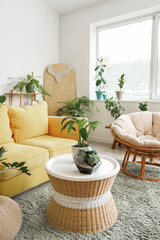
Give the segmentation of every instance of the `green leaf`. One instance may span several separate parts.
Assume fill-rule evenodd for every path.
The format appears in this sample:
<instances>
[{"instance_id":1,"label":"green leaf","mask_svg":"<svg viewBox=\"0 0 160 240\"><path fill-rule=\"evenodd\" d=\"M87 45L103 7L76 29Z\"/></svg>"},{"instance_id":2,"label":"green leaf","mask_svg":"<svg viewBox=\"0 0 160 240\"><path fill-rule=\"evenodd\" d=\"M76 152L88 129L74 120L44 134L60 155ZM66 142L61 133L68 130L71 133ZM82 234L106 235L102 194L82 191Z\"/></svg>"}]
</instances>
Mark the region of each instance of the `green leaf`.
<instances>
[{"instance_id":1,"label":"green leaf","mask_svg":"<svg viewBox=\"0 0 160 240\"><path fill-rule=\"evenodd\" d=\"M3 104L6 100L6 96L4 95L0 95L0 104Z\"/></svg>"},{"instance_id":2,"label":"green leaf","mask_svg":"<svg viewBox=\"0 0 160 240\"><path fill-rule=\"evenodd\" d=\"M100 68L101 72L104 72L104 69L102 68Z\"/></svg>"},{"instance_id":3,"label":"green leaf","mask_svg":"<svg viewBox=\"0 0 160 240\"><path fill-rule=\"evenodd\" d=\"M105 63L104 65L103 63L102 67L106 67Z\"/></svg>"},{"instance_id":4,"label":"green leaf","mask_svg":"<svg viewBox=\"0 0 160 240\"><path fill-rule=\"evenodd\" d=\"M86 129L85 128L81 128L79 131L79 133L81 137L84 141L87 141L88 137L88 133Z\"/></svg>"},{"instance_id":5,"label":"green leaf","mask_svg":"<svg viewBox=\"0 0 160 240\"><path fill-rule=\"evenodd\" d=\"M9 168L9 164L5 162L1 162L3 165Z\"/></svg>"},{"instance_id":6,"label":"green leaf","mask_svg":"<svg viewBox=\"0 0 160 240\"><path fill-rule=\"evenodd\" d=\"M106 84L106 79L103 77L101 77L102 82L105 84Z\"/></svg>"},{"instance_id":7,"label":"green leaf","mask_svg":"<svg viewBox=\"0 0 160 240\"><path fill-rule=\"evenodd\" d=\"M26 164L24 163L26 162L21 162L15 167L21 167Z\"/></svg>"},{"instance_id":8,"label":"green leaf","mask_svg":"<svg viewBox=\"0 0 160 240\"><path fill-rule=\"evenodd\" d=\"M15 162L11 164L11 167L17 167L18 163L19 162Z\"/></svg>"},{"instance_id":9,"label":"green leaf","mask_svg":"<svg viewBox=\"0 0 160 240\"><path fill-rule=\"evenodd\" d=\"M83 119L79 121L78 124L79 129L83 127L84 127L85 123L86 125L87 120Z\"/></svg>"},{"instance_id":10,"label":"green leaf","mask_svg":"<svg viewBox=\"0 0 160 240\"><path fill-rule=\"evenodd\" d=\"M99 68L99 66L96 66L95 70L96 72Z\"/></svg>"},{"instance_id":11,"label":"green leaf","mask_svg":"<svg viewBox=\"0 0 160 240\"><path fill-rule=\"evenodd\" d=\"M102 76L102 72L101 71L98 73L100 77Z\"/></svg>"},{"instance_id":12,"label":"green leaf","mask_svg":"<svg viewBox=\"0 0 160 240\"><path fill-rule=\"evenodd\" d=\"M69 126L68 124L68 136L70 133L72 129L73 131L73 124L76 122L71 121L73 122L70 122Z\"/></svg>"},{"instance_id":13,"label":"green leaf","mask_svg":"<svg viewBox=\"0 0 160 240\"><path fill-rule=\"evenodd\" d=\"M99 78L96 82L96 86L99 86L101 84L101 80Z\"/></svg>"}]
</instances>

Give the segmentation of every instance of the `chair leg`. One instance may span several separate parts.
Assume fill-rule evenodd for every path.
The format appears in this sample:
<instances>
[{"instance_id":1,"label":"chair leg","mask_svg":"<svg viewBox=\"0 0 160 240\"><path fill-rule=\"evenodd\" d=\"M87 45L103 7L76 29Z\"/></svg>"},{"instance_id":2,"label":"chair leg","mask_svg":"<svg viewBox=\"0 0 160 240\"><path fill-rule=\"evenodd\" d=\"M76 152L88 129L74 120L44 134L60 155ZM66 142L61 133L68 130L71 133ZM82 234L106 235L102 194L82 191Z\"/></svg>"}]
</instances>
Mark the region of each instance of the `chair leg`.
<instances>
[{"instance_id":1,"label":"chair leg","mask_svg":"<svg viewBox=\"0 0 160 240\"><path fill-rule=\"evenodd\" d=\"M141 179L144 179L145 169L145 156L142 157L141 168Z\"/></svg>"},{"instance_id":2,"label":"chair leg","mask_svg":"<svg viewBox=\"0 0 160 240\"><path fill-rule=\"evenodd\" d=\"M122 163L122 168L124 168L124 164L128 154L128 150L127 149Z\"/></svg>"},{"instance_id":3,"label":"chair leg","mask_svg":"<svg viewBox=\"0 0 160 240\"><path fill-rule=\"evenodd\" d=\"M112 149L115 149L117 141L115 138L112 145Z\"/></svg>"},{"instance_id":4,"label":"chair leg","mask_svg":"<svg viewBox=\"0 0 160 240\"><path fill-rule=\"evenodd\" d=\"M126 161L124 165L124 170L125 172L128 164L128 163L130 155L130 154L129 150L128 153Z\"/></svg>"}]
</instances>

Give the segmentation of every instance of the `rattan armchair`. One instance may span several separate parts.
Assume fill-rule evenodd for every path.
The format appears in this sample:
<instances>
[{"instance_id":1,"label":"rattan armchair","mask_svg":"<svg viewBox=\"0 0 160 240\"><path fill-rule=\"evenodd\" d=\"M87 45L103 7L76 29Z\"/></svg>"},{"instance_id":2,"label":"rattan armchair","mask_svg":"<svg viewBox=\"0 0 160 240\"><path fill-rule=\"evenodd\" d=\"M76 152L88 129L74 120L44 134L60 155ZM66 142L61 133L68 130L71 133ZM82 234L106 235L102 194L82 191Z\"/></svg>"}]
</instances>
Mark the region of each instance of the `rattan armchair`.
<instances>
[{"instance_id":1,"label":"rattan armchair","mask_svg":"<svg viewBox=\"0 0 160 240\"><path fill-rule=\"evenodd\" d=\"M137 179L153 181L160 181L160 178L151 178L145 177L145 165L147 164L154 165L160 168L160 163L158 162L160 157L160 113L156 112L150 112L139 112L123 115L113 122L111 129L113 135L116 140L127 148L121 167L121 171L127 175L133 177ZM141 169L140 176L132 174L127 171L127 167L130 162L141 163ZM132 154L133 158L131 159Z\"/></svg>"}]
</instances>

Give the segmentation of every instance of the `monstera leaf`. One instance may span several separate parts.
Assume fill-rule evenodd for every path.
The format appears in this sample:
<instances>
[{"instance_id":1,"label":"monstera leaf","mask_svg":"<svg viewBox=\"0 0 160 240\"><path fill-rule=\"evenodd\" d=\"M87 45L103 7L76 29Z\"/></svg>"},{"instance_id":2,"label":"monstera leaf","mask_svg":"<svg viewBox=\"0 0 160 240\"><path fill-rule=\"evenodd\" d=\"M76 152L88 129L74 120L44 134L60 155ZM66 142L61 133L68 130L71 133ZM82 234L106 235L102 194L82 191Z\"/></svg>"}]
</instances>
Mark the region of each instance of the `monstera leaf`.
<instances>
[{"instance_id":1,"label":"monstera leaf","mask_svg":"<svg viewBox=\"0 0 160 240\"><path fill-rule=\"evenodd\" d=\"M6 96L4 95L0 95L0 104L3 104L6 100Z\"/></svg>"}]
</instances>

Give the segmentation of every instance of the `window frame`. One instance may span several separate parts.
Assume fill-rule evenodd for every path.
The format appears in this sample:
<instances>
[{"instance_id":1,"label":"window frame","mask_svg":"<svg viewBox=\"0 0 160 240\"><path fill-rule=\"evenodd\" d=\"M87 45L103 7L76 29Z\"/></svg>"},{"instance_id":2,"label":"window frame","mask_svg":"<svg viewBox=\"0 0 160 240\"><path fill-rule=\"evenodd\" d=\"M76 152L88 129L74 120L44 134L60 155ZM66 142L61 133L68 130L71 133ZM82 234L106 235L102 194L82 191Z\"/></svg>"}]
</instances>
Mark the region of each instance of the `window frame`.
<instances>
[{"instance_id":1,"label":"window frame","mask_svg":"<svg viewBox=\"0 0 160 240\"><path fill-rule=\"evenodd\" d=\"M152 19L152 24L151 43L151 49L150 68L149 88L149 96L147 100L160 100L160 95L157 94L158 66L158 38L160 35L159 29L160 21L160 12L156 13L151 13L147 15L143 16L138 16L133 18L123 19L120 21L111 21L107 24L102 25L98 26L97 24L96 29L96 60L99 56L99 32L105 30L118 27L123 26L134 23L136 23L147 20ZM136 100L133 98L129 99L132 100Z\"/></svg>"}]
</instances>

